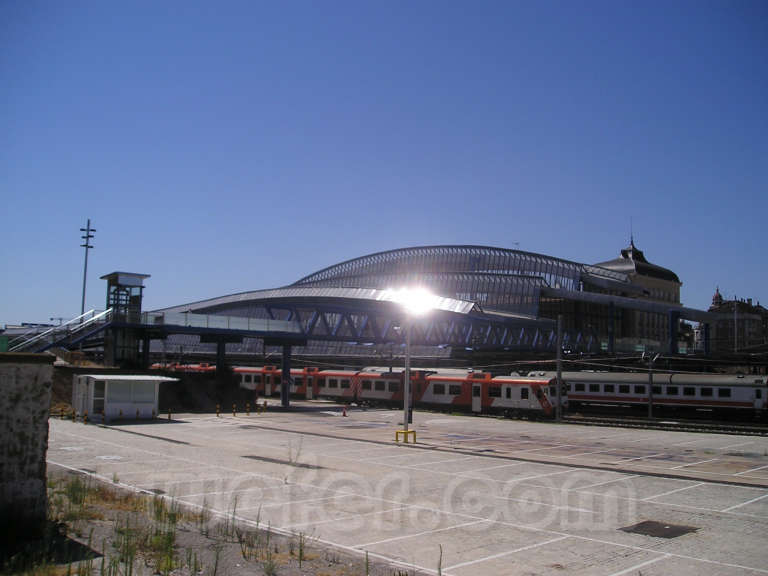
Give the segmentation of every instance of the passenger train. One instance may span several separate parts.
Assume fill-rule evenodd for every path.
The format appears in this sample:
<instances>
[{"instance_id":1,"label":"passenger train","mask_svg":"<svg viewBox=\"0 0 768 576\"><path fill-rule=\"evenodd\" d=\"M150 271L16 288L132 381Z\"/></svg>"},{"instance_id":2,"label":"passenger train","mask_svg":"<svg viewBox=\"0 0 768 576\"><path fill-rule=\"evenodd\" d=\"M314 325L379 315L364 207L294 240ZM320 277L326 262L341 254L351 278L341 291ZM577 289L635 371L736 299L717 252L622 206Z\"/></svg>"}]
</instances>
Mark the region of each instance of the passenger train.
<instances>
[{"instance_id":1,"label":"passenger train","mask_svg":"<svg viewBox=\"0 0 768 576\"><path fill-rule=\"evenodd\" d=\"M768 394L768 377L757 375L713 374L653 373L652 399L654 410L658 408L660 412L703 411L721 414L754 414L765 419L768 406L765 399ZM648 395L649 377L647 373L594 372L563 372L562 377L568 396L571 408L576 409L583 405L648 406ZM554 376L553 372L536 372L542 377Z\"/></svg>"},{"instance_id":2,"label":"passenger train","mask_svg":"<svg viewBox=\"0 0 768 576\"><path fill-rule=\"evenodd\" d=\"M493 376L489 373L462 369L417 369L411 370L411 385L414 405L428 408L462 410L478 413L496 413L512 416L522 415L552 417L556 400L556 372L530 372L523 376L514 373L507 376ZM756 375L658 373L653 374L653 404L655 413L708 412L715 416L736 415L741 418L768 418L768 377ZM313 367L291 369L290 395L300 398L329 398L348 402L399 405L403 403L403 371L371 366L362 370L323 370ZM588 406L632 407L641 408L648 406L648 373L583 371L579 372L563 372L562 407L574 410ZM241 387L261 397L279 396L282 373L278 366L245 367L236 365L233 369ZM212 364L153 367L186 372L208 372L216 370Z\"/></svg>"}]
</instances>

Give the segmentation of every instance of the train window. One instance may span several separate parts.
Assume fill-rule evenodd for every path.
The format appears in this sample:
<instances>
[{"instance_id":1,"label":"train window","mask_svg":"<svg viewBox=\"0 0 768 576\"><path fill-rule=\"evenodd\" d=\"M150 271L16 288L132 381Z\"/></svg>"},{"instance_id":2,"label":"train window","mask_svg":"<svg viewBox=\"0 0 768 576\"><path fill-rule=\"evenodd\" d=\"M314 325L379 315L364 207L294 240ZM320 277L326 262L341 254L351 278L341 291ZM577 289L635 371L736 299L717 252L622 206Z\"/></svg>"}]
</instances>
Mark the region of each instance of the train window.
<instances>
[{"instance_id":1,"label":"train window","mask_svg":"<svg viewBox=\"0 0 768 576\"><path fill-rule=\"evenodd\" d=\"M457 396L461 394L461 386L459 385L449 385L449 394Z\"/></svg>"},{"instance_id":2,"label":"train window","mask_svg":"<svg viewBox=\"0 0 768 576\"><path fill-rule=\"evenodd\" d=\"M713 389L709 387L704 387L700 389L700 395L703 397L711 397L713 394Z\"/></svg>"},{"instance_id":3,"label":"train window","mask_svg":"<svg viewBox=\"0 0 768 576\"><path fill-rule=\"evenodd\" d=\"M244 377L244 382L246 383L250 383L252 382L252 378L251 374L245 374Z\"/></svg>"},{"instance_id":4,"label":"train window","mask_svg":"<svg viewBox=\"0 0 768 576\"><path fill-rule=\"evenodd\" d=\"M757 399L761 399L762 397L762 390L758 389L755 392L755 398Z\"/></svg>"},{"instance_id":5,"label":"train window","mask_svg":"<svg viewBox=\"0 0 768 576\"><path fill-rule=\"evenodd\" d=\"M628 385L619 385L619 393L625 394L629 394L630 392L630 386Z\"/></svg>"},{"instance_id":6,"label":"train window","mask_svg":"<svg viewBox=\"0 0 768 576\"><path fill-rule=\"evenodd\" d=\"M506 392L505 394L507 399L511 399L511 387L507 386L509 387L506 387Z\"/></svg>"},{"instance_id":7,"label":"train window","mask_svg":"<svg viewBox=\"0 0 768 576\"><path fill-rule=\"evenodd\" d=\"M350 388L350 382L348 379L344 379L340 381L340 386L342 389L346 389Z\"/></svg>"},{"instance_id":8,"label":"train window","mask_svg":"<svg viewBox=\"0 0 768 576\"><path fill-rule=\"evenodd\" d=\"M488 390L488 396L491 397L501 397L501 388L497 386L490 386Z\"/></svg>"},{"instance_id":9,"label":"train window","mask_svg":"<svg viewBox=\"0 0 768 576\"><path fill-rule=\"evenodd\" d=\"M571 384L569 383L566 384L567 390L569 393L572 389Z\"/></svg>"},{"instance_id":10,"label":"train window","mask_svg":"<svg viewBox=\"0 0 768 576\"><path fill-rule=\"evenodd\" d=\"M677 395L679 394L678 387L676 386L667 386L666 389L666 394L669 395Z\"/></svg>"},{"instance_id":11,"label":"train window","mask_svg":"<svg viewBox=\"0 0 768 576\"><path fill-rule=\"evenodd\" d=\"M652 388L653 394L657 395L661 395L662 393L662 388L663 387L654 385Z\"/></svg>"},{"instance_id":12,"label":"train window","mask_svg":"<svg viewBox=\"0 0 768 576\"><path fill-rule=\"evenodd\" d=\"M551 386L549 389L549 394L551 397L555 397L557 393L556 388L556 386Z\"/></svg>"},{"instance_id":13,"label":"train window","mask_svg":"<svg viewBox=\"0 0 768 576\"><path fill-rule=\"evenodd\" d=\"M253 375L253 382L257 384L260 384L261 382L261 375Z\"/></svg>"},{"instance_id":14,"label":"train window","mask_svg":"<svg viewBox=\"0 0 768 576\"><path fill-rule=\"evenodd\" d=\"M338 388L338 380L336 379L328 379L328 387L331 388Z\"/></svg>"},{"instance_id":15,"label":"train window","mask_svg":"<svg viewBox=\"0 0 768 576\"><path fill-rule=\"evenodd\" d=\"M583 392L585 389L585 384L581 383L577 383L576 385L575 383L575 391L579 392Z\"/></svg>"},{"instance_id":16,"label":"train window","mask_svg":"<svg viewBox=\"0 0 768 576\"><path fill-rule=\"evenodd\" d=\"M372 382L369 380L363 380L362 383L362 389L365 390L371 390L372 388Z\"/></svg>"},{"instance_id":17,"label":"train window","mask_svg":"<svg viewBox=\"0 0 768 576\"><path fill-rule=\"evenodd\" d=\"M294 381L296 386L302 386L303 384L303 378L301 377L296 377Z\"/></svg>"},{"instance_id":18,"label":"train window","mask_svg":"<svg viewBox=\"0 0 768 576\"><path fill-rule=\"evenodd\" d=\"M375 390L378 391L385 391L385 382L381 380L377 380L376 382L375 380Z\"/></svg>"},{"instance_id":19,"label":"train window","mask_svg":"<svg viewBox=\"0 0 768 576\"><path fill-rule=\"evenodd\" d=\"M635 385L634 388L634 393L637 394L645 394L646 392L646 386L644 385Z\"/></svg>"},{"instance_id":20,"label":"train window","mask_svg":"<svg viewBox=\"0 0 768 576\"><path fill-rule=\"evenodd\" d=\"M683 395L686 396L695 396L695 388L693 387L684 387L683 390Z\"/></svg>"},{"instance_id":21,"label":"train window","mask_svg":"<svg viewBox=\"0 0 768 576\"><path fill-rule=\"evenodd\" d=\"M719 388L718 391L718 397L724 398L728 398L731 397L731 389L729 388Z\"/></svg>"},{"instance_id":22,"label":"train window","mask_svg":"<svg viewBox=\"0 0 768 576\"><path fill-rule=\"evenodd\" d=\"M521 400L525 400L529 398L529 389L526 387L522 387L520 390L520 394Z\"/></svg>"},{"instance_id":23,"label":"train window","mask_svg":"<svg viewBox=\"0 0 768 576\"><path fill-rule=\"evenodd\" d=\"M589 392L600 392L600 385L598 384L589 384Z\"/></svg>"},{"instance_id":24,"label":"train window","mask_svg":"<svg viewBox=\"0 0 768 576\"><path fill-rule=\"evenodd\" d=\"M399 382L389 382L388 384L388 388L389 392L398 392L400 388L400 386Z\"/></svg>"},{"instance_id":25,"label":"train window","mask_svg":"<svg viewBox=\"0 0 768 576\"><path fill-rule=\"evenodd\" d=\"M613 384L605 384L604 387L604 392L607 393L614 393L615 391L615 385Z\"/></svg>"},{"instance_id":26,"label":"train window","mask_svg":"<svg viewBox=\"0 0 768 576\"><path fill-rule=\"evenodd\" d=\"M472 395L474 397L480 397L481 395L481 390L480 386L473 386Z\"/></svg>"},{"instance_id":27,"label":"train window","mask_svg":"<svg viewBox=\"0 0 768 576\"><path fill-rule=\"evenodd\" d=\"M324 378L320 378L317 380L319 388L320 387L326 387L326 379Z\"/></svg>"},{"instance_id":28,"label":"train window","mask_svg":"<svg viewBox=\"0 0 768 576\"><path fill-rule=\"evenodd\" d=\"M443 384L437 384L437 383L433 385L433 393L437 395L444 395L445 393L445 385Z\"/></svg>"}]
</instances>

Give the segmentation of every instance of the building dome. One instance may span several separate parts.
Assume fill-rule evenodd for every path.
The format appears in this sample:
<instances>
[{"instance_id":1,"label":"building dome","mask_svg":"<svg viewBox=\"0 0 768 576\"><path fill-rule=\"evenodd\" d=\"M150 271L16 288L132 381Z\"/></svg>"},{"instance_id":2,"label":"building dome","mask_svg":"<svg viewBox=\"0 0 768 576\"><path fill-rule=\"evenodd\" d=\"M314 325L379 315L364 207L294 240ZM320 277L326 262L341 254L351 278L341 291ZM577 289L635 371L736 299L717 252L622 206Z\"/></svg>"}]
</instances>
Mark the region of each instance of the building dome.
<instances>
[{"instance_id":1,"label":"building dome","mask_svg":"<svg viewBox=\"0 0 768 576\"><path fill-rule=\"evenodd\" d=\"M626 274L644 276L655 278L681 284L680 280L676 274L670 270L648 262L642 251L635 246L632 238L629 247L622 249L620 258L597 264L597 266Z\"/></svg>"}]
</instances>

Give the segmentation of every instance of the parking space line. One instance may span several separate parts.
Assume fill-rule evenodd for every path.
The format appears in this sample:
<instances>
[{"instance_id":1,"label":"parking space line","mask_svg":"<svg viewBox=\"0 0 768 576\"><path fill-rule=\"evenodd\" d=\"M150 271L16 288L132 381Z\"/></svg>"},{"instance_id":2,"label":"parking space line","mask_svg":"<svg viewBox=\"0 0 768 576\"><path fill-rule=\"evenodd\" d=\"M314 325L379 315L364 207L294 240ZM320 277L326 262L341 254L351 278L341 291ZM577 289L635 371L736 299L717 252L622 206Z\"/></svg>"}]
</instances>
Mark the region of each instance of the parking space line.
<instances>
[{"instance_id":1,"label":"parking space line","mask_svg":"<svg viewBox=\"0 0 768 576\"><path fill-rule=\"evenodd\" d=\"M575 489L575 491L584 490L600 486L606 485L612 483L626 480L640 477L640 475L627 475L622 477L597 483L591 484Z\"/></svg>"},{"instance_id":2,"label":"parking space line","mask_svg":"<svg viewBox=\"0 0 768 576\"><path fill-rule=\"evenodd\" d=\"M561 448L571 447L576 446L571 444L563 444L559 445L541 448L530 449L519 451L513 451L519 453L526 453L538 451L551 450Z\"/></svg>"},{"instance_id":3,"label":"parking space line","mask_svg":"<svg viewBox=\"0 0 768 576\"><path fill-rule=\"evenodd\" d=\"M279 506L292 506L296 504L302 504L336 499L341 498L347 498L350 496L343 494L334 494L336 495L325 497L319 497L301 500L291 500L261 504L258 506L238 507L237 511L251 510Z\"/></svg>"},{"instance_id":4,"label":"parking space line","mask_svg":"<svg viewBox=\"0 0 768 576\"><path fill-rule=\"evenodd\" d=\"M444 570L448 571L467 566L487 561L532 549L557 542L569 538L570 536L565 535L539 543L526 546L492 555L477 559L449 566L444 569Z\"/></svg>"},{"instance_id":5,"label":"parking space line","mask_svg":"<svg viewBox=\"0 0 768 576\"><path fill-rule=\"evenodd\" d=\"M465 461L466 461L478 458L475 456L465 456L465 457L429 462L424 462L415 464L411 464L412 467L425 466L440 464Z\"/></svg>"},{"instance_id":6,"label":"parking space line","mask_svg":"<svg viewBox=\"0 0 768 576\"><path fill-rule=\"evenodd\" d=\"M733 476L737 476L754 472L764 469L768 468L768 465L765 465L737 473Z\"/></svg>"},{"instance_id":7,"label":"parking space line","mask_svg":"<svg viewBox=\"0 0 768 576\"><path fill-rule=\"evenodd\" d=\"M429 530L413 534L402 535L382 540L370 542L354 545L355 548L366 549L364 548L408 538L414 538L429 534L432 534L479 524L493 522L492 520L477 520L442 528L431 530Z\"/></svg>"},{"instance_id":8,"label":"parking space line","mask_svg":"<svg viewBox=\"0 0 768 576\"><path fill-rule=\"evenodd\" d=\"M646 459L665 455L665 453L655 453L647 455L644 456L631 458L618 460L618 461L608 463L611 465L623 464L627 462Z\"/></svg>"},{"instance_id":9,"label":"parking space line","mask_svg":"<svg viewBox=\"0 0 768 576\"><path fill-rule=\"evenodd\" d=\"M503 468L510 467L520 466L521 465L526 464L526 462L514 462L506 464L493 466L489 467L472 469L472 472L481 472ZM457 473L453 473L447 472L446 474L465 477L472 477L465 474Z\"/></svg>"},{"instance_id":10,"label":"parking space line","mask_svg":"<svg viewBox=\"0 0 768 576\"><path fill-rule=\"evenodd\" d=\"M706 463L711 462L717 461L720 459L718 458L713 458L715 459L710 459L681 465L670 468L672 470L680 469L688 467L695 466Z\"/></svg>"},{"instance_id":11,"label":"parking space line","mask_svg":"<svg viewBox=\"0 0 768 576\"><path fill-rule=\"evenodd\" d=\"M496 499L522 503L533 503L539 505L556 509L566 510L589 513L590 514L595 514L595 511L581 508L573 507L566 505L549 504L537 499L532 499L516 498L501 496L496 496Z\"/></svg>"},{"instance_id":12,"label":"parking space line","mask_svg":"<svg viewBox=\"0 0 768 576\"><path fill-rule=\"evenodd\" d=\"M734 448L747 445L754 444L754 441L750 441L746 442L742 442L725 446L717 448L719 450L725 450Z\"/></svg>"},{"instance_id":13,"label":"parking space line","mask_svg":"<svg viewBox=\"0 0 768 576\"><path fill-rule=\"evenodd\" d=\"M669 495L694 488L704 485L703 481L695 484L666 492L647 497L641 499L641 501L649 501L661 497Z\"/></svg>"},{"instance_id":14,"label":"parking space line","mask_svg":"<svg viewBox=\"0 0 768 576\"><path fill-rule=\"evenodd\" d=\"M768 497L768 493L766 493L766 494L743 503L732 506L721 511L722 512L730 512L730 511L747 505L763 499Z\"/></svg>"},{"instance_id":15,"label":"parking space line","mask_svg":"<svg viewBox=\"0 0 768 576\"><path fill-rule=\"evenodd\" d=\"M280 528L290 531L293 530L297 527L306 525L313 526L336 522L342 522L355 519L379 514L383 514L400 510L404 510L410 507L409 505L401 505L394 508L379 510L367 513L356 514L318 521L311 521L293 524L289 524Z\"/></svg>"},{"instance_id":16,"label":"parking space line","mask_svg":"<svg viewBox=\"0 0 768 576\"><path fill-rule=\"evenodd\" d=\"M618 448L614 448L612 449L608 449L604 450L596 451L581 453L564 457L565 459L574 458L582 456L612 452L620 449Z\"/></svg>"},{"instance_id":17,"label":"parking space line","mask_svg":"<svg viewBox=\"0 0 768 576\"><path fill-rule=\"evenodd\" d=\"M669 558L670 554L663 554L662 556L640 563L631 567L612 574L609 576L622 576L626 574L634 573L635 571L639 571L639 569L662 560Z\"/></svg>"}]
</instances>

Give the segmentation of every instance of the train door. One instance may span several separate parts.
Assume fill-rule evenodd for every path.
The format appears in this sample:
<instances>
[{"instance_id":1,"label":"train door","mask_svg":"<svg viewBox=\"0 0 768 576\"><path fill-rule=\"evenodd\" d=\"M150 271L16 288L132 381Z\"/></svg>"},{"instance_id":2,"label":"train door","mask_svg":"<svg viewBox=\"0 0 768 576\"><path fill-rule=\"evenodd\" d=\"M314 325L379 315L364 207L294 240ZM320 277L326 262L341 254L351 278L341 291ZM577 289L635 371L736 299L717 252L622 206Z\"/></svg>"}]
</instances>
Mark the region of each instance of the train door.
<instances>
[{"instance_id":1,"label":"train door","mask_svg":"<svg viewBox=\"0 0 768 576\"><path fill-rule=\"evenodd\" d=\"M306 399L308 400L312 400L313 398L313 377L309 376L306 379Z\"/></svg>"},{"instance_id":2,"label":"train door","mask_svg":"<svg viewBox=\"0 0 768 576\"><path fill-rule=\"evenodd\" d=\"M755 410L761 409L763 405L763 390L759 388L753 389L753 405Z\"/></svg>"},{"instance_id":3,"label":"train door","mask_svg":"<svg viewBox=\"0 0 768 576\"><path fill-rule=\"evenodd\" d=\"M482 383L478 382L472 382L472 411L479 414L482 410Z\"/></svg>"}]
</instances>

